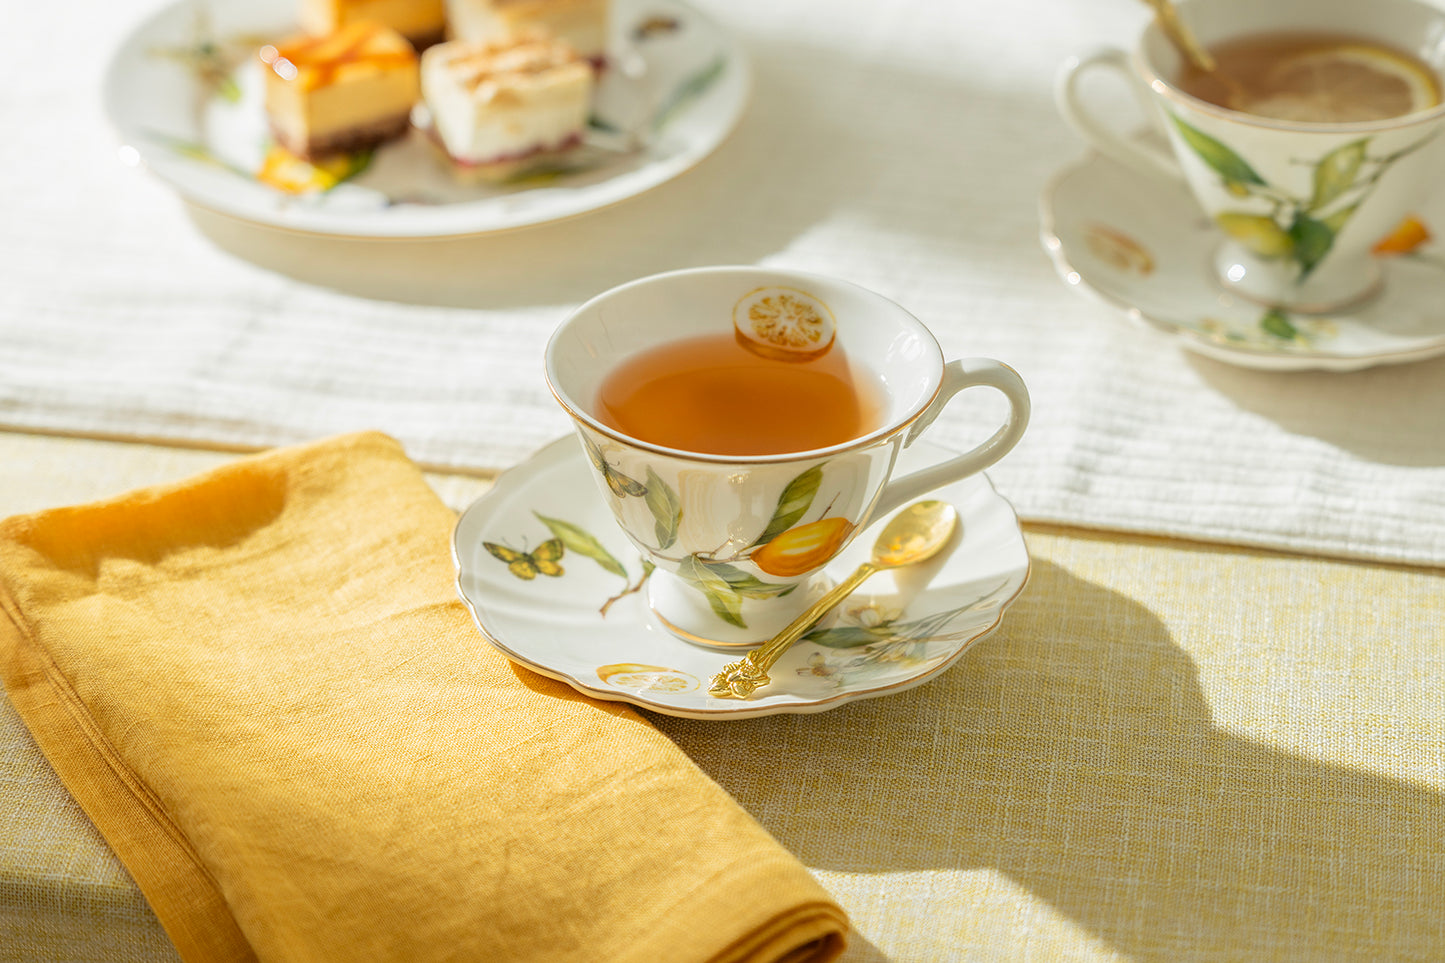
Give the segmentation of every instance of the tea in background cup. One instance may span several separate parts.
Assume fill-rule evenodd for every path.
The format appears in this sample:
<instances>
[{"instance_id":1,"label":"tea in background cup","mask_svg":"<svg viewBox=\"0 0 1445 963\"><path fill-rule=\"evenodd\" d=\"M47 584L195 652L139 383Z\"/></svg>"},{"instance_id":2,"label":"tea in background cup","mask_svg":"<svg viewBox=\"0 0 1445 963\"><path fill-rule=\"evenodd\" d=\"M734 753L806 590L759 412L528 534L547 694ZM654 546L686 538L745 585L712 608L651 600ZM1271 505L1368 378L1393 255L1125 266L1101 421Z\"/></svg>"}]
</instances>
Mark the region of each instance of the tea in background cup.
<instances>
[{"instance_id":1,"label":"tea in background cup","mask_svg":"<svg viewBox=\"0 0 1445 963\"><path fill-rule=\"evenodd\" d=\"M743 267L719 267L668 273L625 284L585 303L556 330L546 350L546 376L554 396L572 417L599 489L629 541L656 567L648 581L649 603L663 626L686 641L723 648L755 645L777 633L829 586L822 570L871 520L923 494L984 469L1017 444L1029 419L1029 393L1015 371L994 360L977 358L945 363L937 342L921 323L893 302L850 283L807 274ZM993 386L1009 400L1008 418L985 443L932 467L889 481L897 455L929 425L954 394L971 386Z\"/></svg>"},{"instance_id":2,"label":"tea in background cup","mask_svg":"<svg viewBox=\"0 0 1445 963\"><path fill-rule=\"evenodd\" d=\"M1420 204L1441 177L1445 151L1442 77L1445 73L1445 12L1414 0L1281 0L1186 0L1178 5L1180 16L1220 66L1210 75L1187 63L1156 24L1150 23L1131 52L1107 47L1069 60L1060 71L1055 94L1062 115L1100 152L1145 174L1185 181L1222 236L1211 268L1224 289L1250 300L1303 313L1324 313L1357 304L1379 293L1384 279L1370 249ZM1080 79L1100 66L1125 76L1150 118L1170 142L1169 153L1122 134L1086 98Z\"/></svg>"}]
</instances>

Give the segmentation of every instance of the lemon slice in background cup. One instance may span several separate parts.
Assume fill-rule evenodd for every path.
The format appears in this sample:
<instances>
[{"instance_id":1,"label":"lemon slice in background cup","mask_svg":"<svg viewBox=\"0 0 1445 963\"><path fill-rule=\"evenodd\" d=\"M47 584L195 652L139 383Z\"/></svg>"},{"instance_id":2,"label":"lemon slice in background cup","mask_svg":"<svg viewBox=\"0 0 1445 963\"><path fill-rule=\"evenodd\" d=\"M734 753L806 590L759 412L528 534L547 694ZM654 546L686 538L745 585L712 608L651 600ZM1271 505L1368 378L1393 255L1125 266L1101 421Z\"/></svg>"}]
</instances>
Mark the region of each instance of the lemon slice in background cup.
<instances>
[{"instance_id":1,"label":"lemon slice in background cup","mask_svg":"<svg viewBox=\"0 0 1445 963\"><path fill-rule=\"evenodd\" d=\"M1288 121L1345 123L1380 120L1428 109L1442 100L1436 79L1413 61L1380 47L1365 45L1334 45L1283 59L1267 76L1270 95L1232 106L1251 114Z\"/></svg>"}]
</instances>

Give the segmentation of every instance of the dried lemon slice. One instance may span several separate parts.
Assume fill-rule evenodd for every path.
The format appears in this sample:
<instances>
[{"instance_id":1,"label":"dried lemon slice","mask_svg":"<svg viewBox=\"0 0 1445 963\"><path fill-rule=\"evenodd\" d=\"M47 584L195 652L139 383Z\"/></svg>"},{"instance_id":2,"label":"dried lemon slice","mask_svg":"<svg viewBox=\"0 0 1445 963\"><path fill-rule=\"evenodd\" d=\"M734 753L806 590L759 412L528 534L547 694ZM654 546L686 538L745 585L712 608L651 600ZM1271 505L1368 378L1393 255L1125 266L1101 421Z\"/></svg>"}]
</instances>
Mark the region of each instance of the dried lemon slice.
<instances>
[{"instance_id":1,"label":"dried lemon slice","mask_svg":"<svg viewBox=\"0 0 1445 963\"><path fill-rule=\"evenodd\" d=\"M738 342L761 356L789 361L807 361L821 356L831 348L836 334L836 322L832 313L823 302L803 291L784 287L766 287L755 289L737 302L733 310L733 320Z\"/></svg>"},{"instance_id":2,"label":"dried lemon slice","mask_svg":"<svg viewBox=\"0 0 1445 963\"><path fill-rule=\"evenodd\" d=\"M1406 56L1378 46L1348 44L1315 49L1285 58L1268 75L1264 85L1270 92L1261 96L1247 99L1236 108L1252 114L1289 121L1339 123L1380 120L1434 107L1441 99L1438 80L1426 69Z\"/></svg>"}]
</instances>

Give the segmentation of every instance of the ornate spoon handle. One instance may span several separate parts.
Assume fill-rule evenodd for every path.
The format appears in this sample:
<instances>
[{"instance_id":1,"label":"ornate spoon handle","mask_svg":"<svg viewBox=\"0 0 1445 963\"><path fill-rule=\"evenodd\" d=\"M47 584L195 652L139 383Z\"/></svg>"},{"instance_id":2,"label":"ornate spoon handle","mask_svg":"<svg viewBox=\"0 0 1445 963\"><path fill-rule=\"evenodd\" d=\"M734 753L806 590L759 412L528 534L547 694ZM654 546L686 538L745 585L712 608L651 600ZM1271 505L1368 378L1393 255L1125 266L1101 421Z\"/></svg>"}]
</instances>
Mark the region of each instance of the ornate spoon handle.
<instances>
[{"instance_id":1,"label":"ornate spoon handle","mask_svg":"<svg viewBox=\"0 0 1445 963\"><path fill-rule=\"evenodd\" d=\"M816 623L821 617L855 590L870 576L884 567L870 561L862 564L848 577L825 594L774 637L736 662L729 663L711 679L709 690L714 697L747 699L756 689L769 684L768 671L784 653Z\"/></svg>"}]
</instances>

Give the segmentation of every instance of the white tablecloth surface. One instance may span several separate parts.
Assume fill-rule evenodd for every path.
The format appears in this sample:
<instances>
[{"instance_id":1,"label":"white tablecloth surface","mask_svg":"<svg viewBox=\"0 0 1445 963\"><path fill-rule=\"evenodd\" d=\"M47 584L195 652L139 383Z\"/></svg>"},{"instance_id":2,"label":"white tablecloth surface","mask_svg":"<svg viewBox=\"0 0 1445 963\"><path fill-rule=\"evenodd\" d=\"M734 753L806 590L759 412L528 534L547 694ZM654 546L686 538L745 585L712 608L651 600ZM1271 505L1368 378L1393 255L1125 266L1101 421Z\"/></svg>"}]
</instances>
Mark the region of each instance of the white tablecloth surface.
<instances>
[{"instance_id":1,"label":"white tablecloth surface","mask_svg":"<svg viewBox=\"0 0 1445 963\"><path fill-rule=\"evenodd\" d=\"M539 360L549 332L571 307L612 285L662 270L718 263L757 263L841 275L896 299L931 326L950 355L992 355L1017 367L1032 389L1035 415L1025 442L990 474L1024 517L1393 561L1445 564L1445 359L1348 374L1253 372L1197 357L1065 288L1038 244L1037 195L1050 175L1083 151L1051 106L1051 74L1069 52L1133 37L1148 13L1131 0L1012 2L699 0L747 46L756 76L753 100L737 132L697 169L637 199L575 220L507 234L448 241L370 242L295 236L187 208L162 183L120 164L100 107L99 82L110 49L154 4L149 0L87 3L11 4L7 53L0 61L0 372L0 427L255 447L372 426L395 434L423 464L482 470L504 469L568 427L546 390ZM963 446L1002 408L983 396L953 405L934 429L934 439Z\"/></svg>"}]
</instances>

